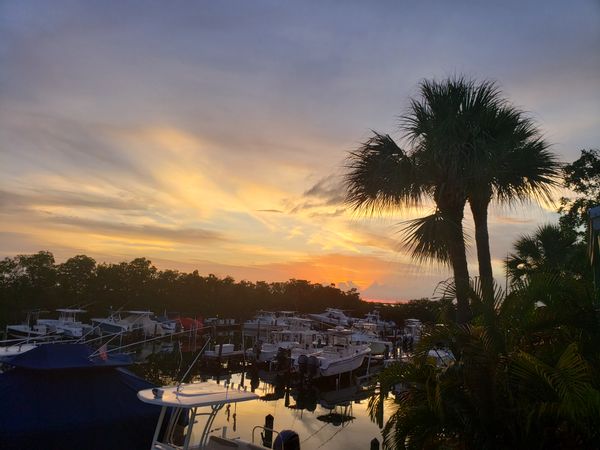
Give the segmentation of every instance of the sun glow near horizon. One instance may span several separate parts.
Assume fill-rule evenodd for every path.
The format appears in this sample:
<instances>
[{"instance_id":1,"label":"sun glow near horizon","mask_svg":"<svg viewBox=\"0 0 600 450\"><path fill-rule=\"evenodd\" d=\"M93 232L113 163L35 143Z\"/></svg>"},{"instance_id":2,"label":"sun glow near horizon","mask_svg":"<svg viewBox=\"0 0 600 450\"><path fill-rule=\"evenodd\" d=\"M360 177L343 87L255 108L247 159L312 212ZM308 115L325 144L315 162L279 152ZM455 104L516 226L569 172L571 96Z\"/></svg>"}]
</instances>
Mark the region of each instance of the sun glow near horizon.
<instances>
[{"instance_id":1,"label":"sun glow near horizon","mask_svg":"<svg viewBox=\"0 0 600 450\"><path fill-rule=\"evenodd\" d=\"M61 260L82 253L110 263L145 256L164 269L198 270L238 279L280 281L295 278L359 289L364 298L391 300L430 296L437 282L448 277L446 268L416 266L402 247L401 222L431 212L431 205L367 214L347 208L342 181L347 155L369 137L372 129L391 134L419 80L463 69L477 78L498 78L509 98L531 110L563 159L572 160L580 148L597 144L600 136L592 118L598 117L598 63L594 56L598 33L593 26L598 16L582 3L569 6L581 15L547 15L546 40L538 39L539 12L521 8L521 20L508 38L504 26L478 7L465 3L431 10L420 5L326 5L317 10L290 5L269 9L269 15L254 3L238 2L235 7L188 5L181 8L147 8L139 15L141 2L109 2L101 7L60 1L31 7L27 1L6 3L0 10L3 72L0 93L0 257L49 249ZM491 246L496 269L516 237L556 218L552 206L526 207L490 211ZM419 25L424 17L445 35L444 40L435 40ZM459 19L462 12L472 14L480 25L464 31ZM486 38L492 51L483 52L468 43ZM406 18L406 27L397 27L397 17ZM567 78L572 81L568 90L559 89ZM466 229L472 228L467 210Z\"/></svg>"}]
</instances>

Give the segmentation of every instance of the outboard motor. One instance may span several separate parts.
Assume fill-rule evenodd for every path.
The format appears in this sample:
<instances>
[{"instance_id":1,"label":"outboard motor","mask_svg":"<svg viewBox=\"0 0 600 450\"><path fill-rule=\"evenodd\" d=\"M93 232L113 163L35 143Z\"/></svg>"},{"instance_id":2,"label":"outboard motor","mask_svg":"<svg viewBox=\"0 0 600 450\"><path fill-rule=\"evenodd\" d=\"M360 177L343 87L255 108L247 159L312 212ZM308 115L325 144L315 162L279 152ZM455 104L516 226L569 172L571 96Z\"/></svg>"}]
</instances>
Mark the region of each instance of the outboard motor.
<instances>
[{"instance_id":1,"label":"outboard motor","mask_svg":"<svg viewBox=\"0 0 600 450\"><path fill-rule=\"evenodd\" d=\"M273 450L300 450L300 444L299 435L295 431L291 430L282 430L276 438L273 444Z\"/></svg>"},{"instance_id":2,"label":"outboard motor","mask_svg":"<svg viewBox=\"0 0 600 450\"><path fill-rule=\"evenodd\" d=\"M312 355L308 358L307 364L308 366L308 372L309 376L314 377L317 375L320 364L319 360L316 356Z\"/></svg>"},{"instance_id":3,"label":"outboard motor","mask_svg":"<svg viewBox=\"0 0 600 450\"><path fill-rule=\"evenodd\" d=\"M304 354L303 354L298 357L298 366L300 373L305 374L306 374L307 370L308 357Z\"/></svg>"}]
</instances>

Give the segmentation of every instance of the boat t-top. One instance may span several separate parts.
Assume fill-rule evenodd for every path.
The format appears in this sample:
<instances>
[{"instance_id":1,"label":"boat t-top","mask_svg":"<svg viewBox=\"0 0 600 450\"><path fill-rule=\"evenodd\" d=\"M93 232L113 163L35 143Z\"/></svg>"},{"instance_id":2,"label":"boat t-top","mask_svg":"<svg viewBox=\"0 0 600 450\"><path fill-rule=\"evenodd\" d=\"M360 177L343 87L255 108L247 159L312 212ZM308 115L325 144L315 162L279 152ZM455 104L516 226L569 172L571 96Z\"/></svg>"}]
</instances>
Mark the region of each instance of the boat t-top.
<instances>
[{"instance_id":1,"label":"boat t-top","mask_svg":"<svg viewBox=\"0 0 600 450\"><path fill-rule=\"evenodd\" d=\"M55 310L59 313L59 319L38 319L36 324L47 326L51 332L56 332L62 330L63 335L68 337L79 338L91 330L92 326L83 323L76 319L78 315L86 313L86 310L77 308L63 308Z\"/></svg>"},{"instance_id":2,"label":"boat t-top","mask_svg":"<svg viewBox=\"0 0 600 450\"><path fill-rule=\"evenodd\" d=\"M210 436L211 428L217 414L225 404L243 402L257 399L258 395L240 388L234 389L228 383L224 386L209 382L203 382L143 390L138 393L138 398L143 402L155 405L161 406L161 410L151 445L151 450L186 450L191 448L198 449L226 449L230 448L253 449L261 448L251 443L237 439L228 439L224 436L220 437ZM206 417L199 443L191 444L192 430L200 415ZM182 422L186 423L182 445L176 444L176 429Z\"/></svg>"},{"instance_id":3,"label":"boat t-top","mask_svg":"<svg viewBox=\"0 0 600 450\"><path fill-rule=\"evenodd\" d=\"M39 316L44 311L31 311L27 313L26 319L22 324L16 325L8 325L6 328L7 335L16 338L26 338L30 340L43 340L61 337L64 332L65 331L57 329L53 331L46 325L38 323Z\"/></svg>"}]
</instances>

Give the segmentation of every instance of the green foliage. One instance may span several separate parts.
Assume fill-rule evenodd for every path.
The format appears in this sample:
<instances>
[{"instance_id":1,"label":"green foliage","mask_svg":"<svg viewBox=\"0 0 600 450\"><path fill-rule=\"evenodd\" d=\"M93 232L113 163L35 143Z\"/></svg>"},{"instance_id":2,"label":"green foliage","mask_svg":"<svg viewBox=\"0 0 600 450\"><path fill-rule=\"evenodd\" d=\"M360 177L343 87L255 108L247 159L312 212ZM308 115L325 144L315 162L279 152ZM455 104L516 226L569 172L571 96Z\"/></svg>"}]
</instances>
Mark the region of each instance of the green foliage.
<instances>
[{"instance_id":1,"label":"green foliage","mask_svg":"<svg viewBox=\"0 0 600 450\"><path fill-rule=\"evenodd\" d=\"M560 274L586 280L590 279L591 273L587 261L586 248L585 244L579 241L575 232L562 226L553 224L541 225L532 235L524 235L514 243L514 252L510 254L507 263L508 272L513 282L517 281L536 273Z\"/></svg>"},{"instance_id":2,"label":"green foliage","mask_svg":"<svg viewBox=\"0 0 600 450\"><path fill-rule=\"evenodd\" d=\"M536 273L518 283L507 296L496 288L497 296L492 304L480 299L480 313L467 325L448 324L429 327L424 334L412 362L390 367L380 375L377 393L368 405L372 419L383 426L384 442L388 448L407 449L447 448L452 449L530 449L597 448L600 444L600 313L594 306L591 293L580 280L559 274ZM447 366L438 366L428 356L429 350L441 346L449 348L457 360ZM385 425L381 414L384 403L390 407L391 415ZM471 285L472 295L481 295L481 287L476 283ZM389 392L400 389L394 401L389 398Z\"/></svg>"},{"instance_id":3,"label":"green foliage","mask_svg":"<svg viewBox=\"0 0 600 450\"><path fill-rule=\"evenodd\" d=\"M587 223L588 217L588 210L593 207L600 205L600 152L597 148L588 150L582 150L580 158L572 163L565 166L563 170L564 174L564 186L577 194L576 198L569 198L565 197L561 198L559 211L561 214L560 222L564 229L578 230L580 237L583 237L584 233L583 229Z\"/></svg>"}]
</instances>

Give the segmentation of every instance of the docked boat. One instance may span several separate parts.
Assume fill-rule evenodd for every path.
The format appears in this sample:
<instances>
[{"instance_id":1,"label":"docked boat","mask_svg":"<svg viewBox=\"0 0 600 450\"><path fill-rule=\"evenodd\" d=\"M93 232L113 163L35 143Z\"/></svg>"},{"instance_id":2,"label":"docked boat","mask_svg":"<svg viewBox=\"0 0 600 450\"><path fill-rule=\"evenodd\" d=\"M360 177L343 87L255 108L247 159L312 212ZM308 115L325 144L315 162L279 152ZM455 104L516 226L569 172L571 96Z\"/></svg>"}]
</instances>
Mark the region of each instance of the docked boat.
<instances>
[{"instance_id":1,"label":"docked boat","mask_svg":"<svg viewBox=\"0 0 600 450\"><path fill-rule=\"evenodd\" d=\"M248 356L259 362L269 362L273 361L281 350L286 350L290 351L290 356L293 361L301 354L308 352L312 354L320 350L319 348L323 346L325 341L323 334L321 332L307 328L291 329L272 331L271 342L266 342L261 344L257 343L253 348L247 350Z\"/></svg>"},{"instance_id":2,"label":"docked boat","mask_svg":"<svg viewBox=\"0 0 600 450\"><path fill-rule=\"evenodd\" d=\"M410 318L405 320L404 324L403 335L412 337L412 342L416 343L420 340L421 332L422 334L423 324L419 319Z\"/></svg>"},{"instance_id":3,"label":"docked boat","mask_svg":"<svg viewBox=\"0 0 600 450\"><path fill-rule=\"evenodd\" d=\"M63 308L55 310L59 313L58 319L37 319L37 325L45 325L52 333L61 332L61 330L64 337L80 338L89 332L93 327L90 325L84 324L78 320L77 316L86 313L86 310L80 309Z\"/></svg>"},{"instance_id":4,"label":"docked boat","mask_svg":"<svg viewBox=\"0 0 600 450\"><path fill-rule=\"evenodd\" d=\"M165 331L158 321L152 319L153 313L149 311L134 310L125 312L114 312L107 318L93 318L92 323L96 329L100 330L101 333L117 334L134 333L140 333L146 336L155 336L165 334Z\"/></svg>"},{"instance_id":5,"label":"docked boat","mask_svg":"<svg viewBox=\"0 0 600 450\"><path fill-rule=\"evenodd\" d=\"M388 333L392 331L397 328L396 323L392 321L386 321L381 319L380 312L377 308L371 312L366 314L364 318L358 320L352 325L356 328L364 328L375 332L379 334Z\"/></svg>"},{"instance_id":6,"label":"docked boat","mask_svg":"<svg viewBox=\"0 0 600 450\"><path fill-rule=\"evenodd\" d=\"M37 323L40 315L42 311L30 311L27 315L26 319L22 324L14 325L8 325L6 328L6 332L8 336L16 338L23 338L31 340L42 340L57 339L61 337L64 332L63 330L57 330L53 331L46 325Z\"/></svg>"},{"instance_id":7,"label":"docked boat","mask_svg":"<svg viewBox=\"0 0 600 450\"><path fill-rule=\"evenodd\" d=\"M260 330L271 330L277 327L285 327L289 324L287 318L294 314L291 312L287 312L283 315L275 312L267 311L258 311L254 317L248 320L243 323L243 330L245 334L250 334L255 333Z\"/></svg>"},{"instance_id":8,"label":"docked boat","mask_svg":"<svg viewBox=\"0 0 600 450\"><path fill-rule=\"evenodd\" d=\"M48 343L14 356L4 358L3 364L10 368L0 373L0 396L2 403L0 410L0 446L3 450L40 449L87 449L91 450L149 448L153 430L160 412L160 408L139 402L137 392L155 386L125 370L132 360L122 355L102 354L83 344L63 343Z\"/></svg>"},{"instance_id":9,"label":"docked boat","mask_svg":"<svg viewBox=\"0 0 600 450\"><path fill-rule=\"evenodd\" d=\"M0 346L0 363L6 357L10 357L24 353L37 347L37 344L33 343L21 342L19 343L14 343L7 345Z\"/></svg>"},{"instance_id":10,"label":"docked boat","mask_svg":"<svg viewBox=\"0 0 600 450\"><path fill-rule=\"evenodd\" d=\"M334 308L327 308L324 313L316 314L309 314L309 317L315 321L330 326L336 326L349 327L355 320L355 319L346 315L342 310Z\"/></svg>"},{"instance_id":11,"label":"docked boat","mask_svg":"<svg viewBox=\"0 0 600 450\"><path fill-rule=\"evenodd\" d=\"M235 389L229 384L223 386L209 382L205 382L143 390L138 393L138 397L142 402L162 407L152 441L151 449L169 450L186 450L191 448L212 450L249 449L254 450L264 448L250 441L245 441L238 438L231 439L226 436L226 427L223 427L221 436L210 435L212 425L218 413L225 405L249 401L257 399L258 395L241 388ZM201 417L205 415L204 426L198 442L192 442L192 438L194 426ZM290 431L279 434L276 439L294 439L298 441L298 435ZM284 444L279 448L300 448Z\"/></svg>"},{"instance_id":12,"label":"docked boat","mask_svg":"<svg viewBox=\"0 0 600 450\"><path fill-rule=\"evenodd\" d=\"M169 318L166 313L165 315L161 316L156 319L158 323L159 323L165 334L173 334L180 330L181 330L182 326L180 322L179 318Z\"/></svg>"},{"instance_id":13,"label":"docked boat","mask_svg":"<svg viewBox=\"0 0 600 450\"><path fill-rule=\"evenodd\" d=\"M371 352L368 345L352 343L352 331L341 327L337 327L328 331L327 336L327 344L316 353L305 353L301 355L294 361L294 365L297 370L314 378L319 377L326 377L354 371L362 365L365 359Z\"/></svg>"},{"instance_id":14,"label":"docked boat","mask_svg":"<svg viewBox=\"0 0 600 450\"><path fill-rule=\"evenodd\" d=\"M354 344L361 345L369 345L372 354L382 354L389 353L393 348L393 343L390 341L382 340L377 333L367 327L361 328L352 328L353 333L351 339Z\"/></svg>"}]
</instances>

